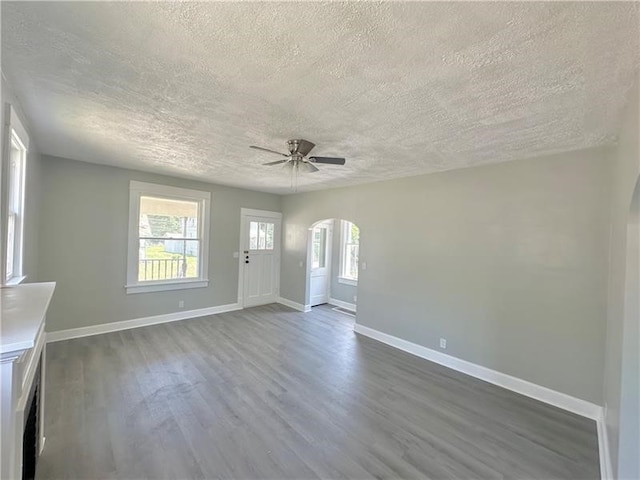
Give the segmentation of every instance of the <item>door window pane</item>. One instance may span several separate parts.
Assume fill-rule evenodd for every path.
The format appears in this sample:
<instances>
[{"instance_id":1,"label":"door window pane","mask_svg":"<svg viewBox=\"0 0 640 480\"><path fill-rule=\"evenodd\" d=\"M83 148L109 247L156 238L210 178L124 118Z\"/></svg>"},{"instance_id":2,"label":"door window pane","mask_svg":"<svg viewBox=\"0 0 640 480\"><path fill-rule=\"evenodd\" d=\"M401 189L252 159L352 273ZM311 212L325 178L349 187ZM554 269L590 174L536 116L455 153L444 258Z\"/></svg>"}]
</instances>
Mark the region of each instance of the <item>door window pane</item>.
<instances>
[{"instance_id":1,"label":"door window pane","mask_svg":"<svg viewBox=\"0 0 640 480\"><path fill-rule=\"evenodd\" d=\"M266 247L266 224L261 222L259 223L258 236L258 249L263 251Z\"/></svg>"},{"instance_id":2,"label":"door window pane","mask_svg":"<svg viewBox=\"0 0 640 480\"><path fill-rule=\"evenodd\" d=\"M258 248L258 222L256 222L250 221L249 245L250 243L249 248L252 250L257 250Z\"/></svg>"},{"instance_id":3,"label":"door window pane","mask_svg":"<svg viewBox=\"0 0 640 480\"><path fill-rule=\"evenodd\" d=\"M326 251L327 229L324 227L315 227L313 231L312 252L312 268L324 268L326 265Z\"/></svg>"},{"instance_id":4,"label":"door window pane","mask_svg":"<svg viewBox=\"0 0 640 480\"><path fill-rule=\"evenodd\" d=\"M274 248L274 224L272 223L267 223L266 240L266 249L269 250L273 250Z\"/></svg>"},{"instance_id":5,"label":"door window pane","mask_svg":"<svg viewBox=\"0 0 640 480\"><path fill-rule=\"evenodd\" d=\"M260 222L250 221L249 226L249 250L274 250L274 223Z\"/></svg>"}]
</instances>

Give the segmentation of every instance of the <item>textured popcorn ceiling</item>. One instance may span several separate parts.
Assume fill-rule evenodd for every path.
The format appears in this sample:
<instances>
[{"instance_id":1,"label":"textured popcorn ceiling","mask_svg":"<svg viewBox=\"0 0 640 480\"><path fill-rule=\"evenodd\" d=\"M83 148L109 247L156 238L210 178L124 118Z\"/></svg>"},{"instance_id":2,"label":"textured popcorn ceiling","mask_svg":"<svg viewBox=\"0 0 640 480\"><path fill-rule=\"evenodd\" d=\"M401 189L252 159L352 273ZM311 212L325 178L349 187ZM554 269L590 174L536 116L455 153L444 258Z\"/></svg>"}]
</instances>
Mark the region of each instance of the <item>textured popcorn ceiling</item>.
<instances>
[{"instance_id":1,"label":"textured popcorn ceiling","mask_svg":"<svg viewBox=\"0 0 640 480\"><path fill-rule=\"evenodd\" d=\"M639 3L175 3L11 3L2 1L2 69L26 110L38 148L47 154L280 193L290 192L290 179L281 168L259 166L278 157L248 149L250 143L284 151L288 138L305 138L318 144L312 154L347 157L347 166L321 166L321 172L302 176L299 190L312 190L525 158L537 155L615 143L619 119L638 66Z\"/></svg>"}]
</instances>

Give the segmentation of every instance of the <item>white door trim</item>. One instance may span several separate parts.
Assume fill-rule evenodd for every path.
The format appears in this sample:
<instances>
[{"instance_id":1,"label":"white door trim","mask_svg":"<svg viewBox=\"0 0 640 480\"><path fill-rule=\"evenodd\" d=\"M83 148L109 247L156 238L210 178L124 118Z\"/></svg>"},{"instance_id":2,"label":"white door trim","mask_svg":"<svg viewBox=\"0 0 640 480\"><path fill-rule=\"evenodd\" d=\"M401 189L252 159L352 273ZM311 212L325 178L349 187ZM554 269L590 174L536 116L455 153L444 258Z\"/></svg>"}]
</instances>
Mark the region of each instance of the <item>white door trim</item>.
<instances>
[{"instance_id":1,"label":"white door trim","mask_svg":"<svg viewBox=\"0 0 640 480\"><path fill-rule=\"evenodd\" d=\"M244 245L243 243L247 234L246 227L245 217L250 216L254 216L272 218L280 222L280 239L279 252L277 260L278 266L278 273L276 277L276 296L279 297L280 285L280 275L279 271L280 267L282 246L282 213L278 212L254 209L246 208L241 208L239 245L238 256L238 288L237 303L244 309Z\"/></svg>"}]
</instances>

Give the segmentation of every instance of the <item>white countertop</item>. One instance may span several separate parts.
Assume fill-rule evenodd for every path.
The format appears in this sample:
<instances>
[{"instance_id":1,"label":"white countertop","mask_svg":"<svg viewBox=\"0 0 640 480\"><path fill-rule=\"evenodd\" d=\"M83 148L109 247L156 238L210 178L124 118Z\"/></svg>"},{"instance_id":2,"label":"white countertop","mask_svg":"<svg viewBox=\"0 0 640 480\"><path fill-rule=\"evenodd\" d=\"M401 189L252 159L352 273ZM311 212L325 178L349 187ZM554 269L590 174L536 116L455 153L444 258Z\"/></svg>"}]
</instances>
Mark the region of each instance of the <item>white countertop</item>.
<instances>
[{"instance_id":1,"label":"white countertop","mask_svg":"<svg viewBox=\"0 0 640 480\"><path fill-rule=\"evenodd\" d=\"M48 282L44 283L35 283L4 287L0 289L0 352L2 356L34 347L37 335L45 318L46 313L55 288L55 282Z\"/></svg>"}]
</instances>

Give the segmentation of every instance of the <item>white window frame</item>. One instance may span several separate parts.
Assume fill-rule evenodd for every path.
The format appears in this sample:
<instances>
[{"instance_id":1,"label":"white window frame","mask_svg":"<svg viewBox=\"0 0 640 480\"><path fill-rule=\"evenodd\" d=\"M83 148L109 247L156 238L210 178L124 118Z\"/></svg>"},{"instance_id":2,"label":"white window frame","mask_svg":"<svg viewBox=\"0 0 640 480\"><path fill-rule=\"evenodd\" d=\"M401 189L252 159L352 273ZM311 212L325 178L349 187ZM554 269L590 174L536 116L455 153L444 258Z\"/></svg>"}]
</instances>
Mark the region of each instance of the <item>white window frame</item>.
<instances>
[{"instance_id":1,"label":"white window frame","mask_svg":"<svg viewBox=\"0 0 640 480\"><path fill-rule=\"evenodd\" d=\"M6 111L7 124L5 132L6 148L3 153L4 161L2 190L6 192L2 202L6 205L2 214L3 219L2 226L3 237L2 266L2 285L17 285L25 280L24 269L24 236L25 214L25 195L27 160L29 148L29 137L15 110L11 105L7 104ZM9 218L14 217L13 255L12 272L7 272L9 251L10 247L8 237L9 231ZM15 175L11 175L11 169L13 144L16 144L21 154L17 171ZM18 189L17 196L17 206L11 198L15 193L16 188Z\"/></svg>"},{"instance_id":2,"label":"white window frame","mask_svg":"<svg viewBox=\"0 0 640 480\"><path fill-rule=\"evenodd\" d=\"M349 277L346 273L346 269L347 241L349 237L349 232L350 226L354 223L345 220L341 220L340 254L340 267L338 279L338 283L350 285L357 286L358 282L358 278Z\"/></svg>"},{"instance_id":3,"label":"white window frame","mask_svg":"<svg viewBox=\"0 0 640 480\"><path fill-rule=\"evenodd\" d=\"M131 294L207 287L209 282L208 274L210 212L211 193L202 191L134 181L130 181L127 274L126 293ZM140 200L141 196L150 196L175 200L198 202L198 236L201 240L198 261L199 274L197 278L144 281L138 281L139 249L139 226Z\"/></svg>"}]
</instances>

